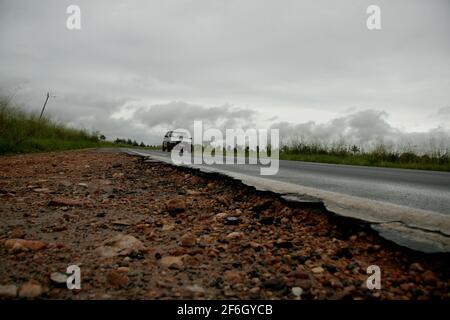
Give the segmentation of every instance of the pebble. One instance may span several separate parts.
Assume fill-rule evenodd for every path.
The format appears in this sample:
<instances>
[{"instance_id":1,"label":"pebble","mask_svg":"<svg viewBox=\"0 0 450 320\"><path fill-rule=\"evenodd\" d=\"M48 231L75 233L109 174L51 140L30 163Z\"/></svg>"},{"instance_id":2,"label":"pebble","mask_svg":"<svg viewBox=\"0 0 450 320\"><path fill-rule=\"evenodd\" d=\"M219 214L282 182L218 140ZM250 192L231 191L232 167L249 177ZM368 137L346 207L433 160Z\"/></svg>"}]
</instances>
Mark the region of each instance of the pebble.
<instances>
[{"instance_id":1,"label":"pebble","mask_svg":"<svg viewBox=\"0 0 450 320\"><path fill-rule=\"evenodd\" d=\"M131 268L123 266L121 267L120 267L116 270L119 272L124 273L128 273L130 269Z\"/></svg>"},{"instance_id":2,"label":"pebble","mask_svg":"<svg viewBox=\"0 0 450 320\"><path fill-rule=\"evenodd\" d=\"M26 234L25 230L18 228L11 230L9 236L12 238L19 239L23 239L26 235Z\"/></svg>"},{"instance_id":3,"label":"pebble","mask_svg":"<svg viewBox=\"0 0 450 320\"><path fill-rule=\"evenodd\" d=\"M439 280L433 272L429 270L426 270L422 275L422 279L423 279L425 283L432 285L435 285Z\"/></svg>"},{"instance_id":4,"label":"pebble","mask_svg":"<svg viewBox=\"0 0 450 320\"><path fill-rule=\"evenodd\" d=\"M128 284L129 283L129 279L128 276L116 270L111 270L107 275L107 279L110 284L114 286L124 286Z\"/></svg>"},{"instance_id":5,"label":"pebble","mask_svg":"<svg viewBox=\"0 0 450 320\"><path fill-rule=\"evenodd\" d=\"M55 272L50 275L50 277L51 281L58 285L66 285L68 277L67 273Z\"/></svg>"},{"instance_id":6,"label":"pebble","mask_svg":"<svg viewBox=\"0 0 450 320\"><path fill-rule=\"evenodd\" d=\"M108 258L113 257L119 255L127 255L133 252L140 252L146 249L142 242L133 236L124 234L119 234L105 241L102 246L98 247L96 250L97 254L104 258Z\"/></svg>"},{"instance_id":7,"label":"pebble","mask_svg":"<svg viewBox=\"0 0 450 320\"><path fill-rule=\"evenodd\" d=\"M37 188L33 189L34 192L41 193L49 193L51 192L50 189L46 188Z\"/></svg>"},{"instance_id":8,"label":"pebble","mask_svg":"<svg viewBox=\"0 0 450 320\"><path fill-rule=\"evenodd\" d=\"M237 283L241 283L243 278L242 273L238 271L232 270L226 270L224 274L224 280L229 283L233 284Z\"/></svg>"},{"instance_id":9,"label":"pebble","mask_svg":"<svg viewBox=\"0 0 450 320\"><path fill-rule=\"evenodd\" d=\"M300 297L303 293L303 289L300 287L293 287L291 290L292 294L297 297Z\"/></svg>"},{"instance_id":10,"label":"pebble","mask_svg":"<svg viewBox=\"0 0 450 320\"><path fill-rule=\"evenodd\" d=\"M60 198L55 198L49 201L48 206L83 206L83 202L79 200L66 198L62 198L58 197Z\"/></svg>"},{"instance_id":11,"label":"pebble","mask_svg":"<svg viewBox=\"0 0 450 320\"><path fill-rule=\"evenodd\" d=\"M260 291L261 290L260 287L254 287L252 288L248 291L252 294L258 294Z\"/></svg>"},{"instance_id":12,"label":"pebble","mask_svg":"<svg viewBox=\"0 0 450 320\"><path fill-rule=\"evenodd\" d=\"M278 278L272 278L266 281L262 284L264 288L274 290L283 290L286 286L286 284L282 279Z\"/></svg>"},{"instance_id":13,"label":"pebble","mask_svg":"<svg viewBox=\"0 0 450 320\"><path fill-rule=\"evenodd\" d=\"M223 221L223 219L225 219L228 215L228 213L224 212L223 212L216 214L213 218L214 221Z\"/></svg>"},{"instance_id":14,"label":"pebble","mask_svg":"<svg viewBox=\"0 0 450 320\"><path fill-rule=\"evenodd\" d=\"M412 271L419 272L423 272L424 270L422 266L419 263L415 262L417 263L412 263L410 266L410 270Z\"/></svg>"},{"instance_id":15,"label":"pebble","mask_svg":"<svg viewBox=\"0 0 450 320\"><path fill-rule=\"evenodd\" d=\"M192 247L196 245L197 241L196 237L194 235L190 234L186 234L182 236L180 240L181 244L181 246L188 247Z\"/></svg>"},{"instance_id":16,"label":"pebble","mask_svg":"<svg viewBox=\"0 0 450 320\"><path fill-rule=\"evenodd\" d=\"M182 268L183 266L182 256L165 256L158 260L161 265L165 267L173 267Z\"/></svg>"},{"instance_id":17,"label":"pebble","mask_svg":"<svg viewBox=\"0 0 450 320\"><path fill-rule=\"evenodd\" d=\"M314 268L311 270L314 274L319 274L324 272L325 271L322 267L319 266Z\"/></svg>"},{"instance_id":18,"label":"pebble","mask_svg":"<svg viewBox=\"0 0 450 320\"><path fill-rule=\"evenodd\" d=\"M166 210L171 214L175 214L184 212L186 209L186 203L184 199L185 198L174 198L176 199L172 199L166 202Z\"/></svg>"},{"instance_id":19,"label":"pebble","mask_svg":"<svg viewBox=\"0 0 450 320\"><path fill-rule=\"evenodd\" d=\"M42 286L41 285L41 284L36 281L32 280L31 280L21 286L18 296L22 298L34 298L39 296L43 294L44 291Z\"/></svg>"},{"instance_id":20,"label":"pebble","mask_svg":"<svg viewBox=\"0 0 450 320\"><path fill-rule=\"evenodd\" d=\"M190 291L190 292L199 294L203 294L205 293L205 289L202 287L196 284L192 285L186 286L186 290Z\"/></svg>"},{"instance_id":21,"label":"pebble","mask_svg":"<svg viewBox=\"0 0 450 320\"><path fill-rule=\"evenodd\" d=\"M226 217L224 220L224 224L229 225L239 225L241 223L241 219L238 217Z\"/></svg>"},{"instance_id":22,"label":"pebble","mask_svg":"<svg viewBox=\"0 0 450 320\"><path fill-rule=\"evenodd\" d=\"M233 232L229 233L226 237L228 239L239 239L243 237L243 233L241 232Z\"/></svg>"},{"instance_id":23,"label":"pebble","mask_svg":"<svg viewBox=\"0 0 450 320\"><path fill-rule=\"evenodd\" d=\"M8 250L9 251L13 253L22 252L31 250L32 251L37 251L42 249L46 247L46 246L45 242L34 240L14 239L10 239L6 241L5 242L5 246Z\"/></svg>"},{"instance_id":24,"label":"pebble","mask_svg":"<svg viewBox=\"0 0 450 320\"><path fill-rule=\"evenodd\" d=\"M17 296L17 287L14 285L0 285L0 298L13 298Z\"/></svg>"}]
</instances>

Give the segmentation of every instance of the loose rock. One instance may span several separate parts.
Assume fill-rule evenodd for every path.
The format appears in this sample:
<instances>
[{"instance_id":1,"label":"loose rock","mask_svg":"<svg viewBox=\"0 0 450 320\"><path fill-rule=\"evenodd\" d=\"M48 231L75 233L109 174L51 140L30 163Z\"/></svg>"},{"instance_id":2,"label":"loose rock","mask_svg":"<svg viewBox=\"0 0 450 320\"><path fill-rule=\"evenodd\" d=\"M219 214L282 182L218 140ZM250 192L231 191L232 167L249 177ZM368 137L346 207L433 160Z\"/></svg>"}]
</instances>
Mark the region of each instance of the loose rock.
<instances>
[{"instance_id":1,"label":"loose rock","mask_svg":"<svg viewBox=\"0 0 450 320\"><path fill-rule=\"evenodd\" d=\"M41 284L36 281L30 280L30 281L24 284L20 289L18 296L22 298L35 298L43 294L44 291L42 286L41 285Z\"/></svg>"},{"instance_id":2,"label":"loose rock","mask_svg":"<svg viewBox=\"0 0 450 320\"><path fill-rule=\"evenodd\" d=\"M5 241L5 246L10 252L14 253L28 251L35 251L40 250L46 247L46 244L43 242L35 240L14 239L10 239Z\"/></svg>"},{"instance_id":3,"label":"loose rock","mask_svg":"<svg viewBox=\"0 0 450 320\"><path fill-rule=\"evenodd\" d=\"M0 285L0 298L15 298L17 295L17 287L14 285Z\"/></svg>"},{"instance_id":4,"label":"loose rock","mask_svg":"<svg viewBox=\"0 0 450 320\"><path fill-rule=\"evenodd\" d=\"M182 198L175 198L177 199L168 200L170 201L166 202L166 210L171 214L175 214L184 212L186 209L186 203L184 199Z\"/></svg>"}]
</instances>

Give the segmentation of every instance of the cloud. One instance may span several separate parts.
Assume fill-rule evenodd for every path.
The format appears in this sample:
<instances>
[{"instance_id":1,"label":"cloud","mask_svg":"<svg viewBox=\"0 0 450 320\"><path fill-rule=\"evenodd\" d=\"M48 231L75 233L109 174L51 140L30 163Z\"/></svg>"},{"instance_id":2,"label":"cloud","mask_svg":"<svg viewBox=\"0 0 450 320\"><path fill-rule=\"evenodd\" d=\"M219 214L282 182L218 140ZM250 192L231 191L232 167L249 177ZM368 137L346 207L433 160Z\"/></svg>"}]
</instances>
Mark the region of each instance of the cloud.
<instances>
[{"instance_id":1,"label":"cloud","mask_svg":"<svg viewBox=\"0 0 450 320\"><path fill-rule=\"evenodd\" d=\"M385 111L381 111L370 109L368 110L358 111L343 117L336 118L326 123L320 124L312 121L298 124L283 122L274 124L270 127L280 129L280 135L283 143L287 144L300 142L305 143L317 143L326 146L347 145L347 146L355 144L367 150L371 150L382 144L389 149L401 151L414 151L420 153L427 153L439 151L445 152L450 150L450 132L449 128L438 127L426 132L406 132L392 126L387 121L388 115Z\"/></svg>"},{"instance_id":2,"label":"cloud","mask_svg":"<svg viewBox=\"0 0 450 320\"><path fill-rule=\"evenodd\" d=\"M233 107L229 105L224 105L220 107L207 107L189 104L185 102L177 101L179 102L171 102L166 104L154 105L147 108L143 107L137 110L134 114L134 118L147 127L165 127L169 129L180 128L191 128L194 121L202 121L205 127L214 127L219 129L251 126L257 113L253 110Z\"/></svg>"},{"instance_id":3,"label":"cloud","mask_svg":"<svg viewBox=\"0 0 450 320\"><path fill-rule=\"evenodd\" d=\"M66 8L73 2L68 0L18 1L2 0L0 5L0 89L7 93L15 92L14 99L33 111L40 111L47 90L58 97L49 102L48 113L73 125L103 131L109 137L132 137L156 144L162 131L173 126L185 126L194 119L200 119L215 126L232 126L258 123L257 119L266 119L265 123L288 121L288 128L298 126L294 134L313 131L315 139L329 140L337 134L347 139L352 133L357 141L375 141L381 132L385 132L384 139L395 137L398 130L386 124L394 124L403 131L428 130L440 125L449 127L450 119L443 113L433 118L440 107L450 105L450 43L447 31L450 27L450 1L436 0L432 5L420 0L377 1L382 11L382 29L373 33L365 27L367 6L373 1L331 0L303 1L291 0L206 1L168 0L135 1L78 0L82 15L82 30L69 32L66 28ZM366 109L384 110L387 114L365 114ZM354 117L340 117L350 109L354 111ZM298 124L302 117L314 122ZM340 127L348 128L343 131L336 131Z\"/></svg>"}]
</instances>

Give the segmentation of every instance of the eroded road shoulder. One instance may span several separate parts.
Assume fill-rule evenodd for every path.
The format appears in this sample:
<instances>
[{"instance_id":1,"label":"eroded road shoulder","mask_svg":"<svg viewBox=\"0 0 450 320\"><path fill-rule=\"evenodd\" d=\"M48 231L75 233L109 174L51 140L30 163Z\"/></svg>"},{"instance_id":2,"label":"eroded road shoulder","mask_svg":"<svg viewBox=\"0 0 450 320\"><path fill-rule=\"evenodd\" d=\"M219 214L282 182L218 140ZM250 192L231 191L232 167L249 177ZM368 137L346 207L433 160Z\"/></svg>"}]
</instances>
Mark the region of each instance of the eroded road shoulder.
<instances>
[{"instance_id":1,"label":"eroded road shoulder","mask_svg":"<svg viewBox=\"0 0 450 320\"><path fill-rule=\"evenodd\" d=\"M385 299L401 298L410 299L449 298L448 256L420 254L405 250L380 238L370 229L316 209L292 208L278 198L226 180L214 179L160 163L143 163L140 158L120 154L83 151L0 157L0 194L0 296L4 298L52 298L97 299L120 298L128 299L191 298L269 299L274 298L300 299L368 298ZM81 272L81 290L68 290L61 279L69 265L79 265ZM368 290L366 268L375 264L381 268L381 290Z\"/></svg>"}]
</instances>

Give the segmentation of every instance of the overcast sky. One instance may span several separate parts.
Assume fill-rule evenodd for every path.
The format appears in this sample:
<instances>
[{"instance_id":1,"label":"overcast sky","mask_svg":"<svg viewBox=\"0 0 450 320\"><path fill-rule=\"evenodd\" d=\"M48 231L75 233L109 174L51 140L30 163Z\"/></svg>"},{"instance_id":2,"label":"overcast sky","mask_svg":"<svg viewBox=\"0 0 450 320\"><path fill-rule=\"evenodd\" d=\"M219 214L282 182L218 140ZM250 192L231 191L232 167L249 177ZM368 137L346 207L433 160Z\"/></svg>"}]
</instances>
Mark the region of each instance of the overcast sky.
<instances>
[{"instance_id":1,"label":"overcast sky","mask_svg":"<svg viewBox=\"0 0 450 320\"><path fill-rule=\"evenodd\" d=\"M40 110L47 90L56 96L48 103L48 113L75 126L101 130L108 138L129 137L149 143L159 143L165 130L175 127L189 127L193 120L204 120L211 125L223 127L238 126L280 126L293 134L307 130L309 134L327 134L327 139L335 135L365 140L376 139L378 135L398 135L437 132L446 135L450 126L450 1L346 0L341 1L253 0L65 1L0 0L0 89L4 95L14 95L14 100L35 111ZM371 3L381 7L381 30L371 31L366 28L367 8ZM81 7L81 30L66 29L67 8L71 3Z\"/></svg>"}]
</instances>

